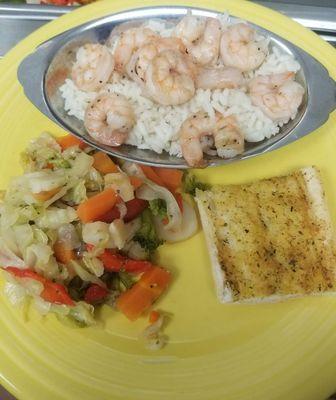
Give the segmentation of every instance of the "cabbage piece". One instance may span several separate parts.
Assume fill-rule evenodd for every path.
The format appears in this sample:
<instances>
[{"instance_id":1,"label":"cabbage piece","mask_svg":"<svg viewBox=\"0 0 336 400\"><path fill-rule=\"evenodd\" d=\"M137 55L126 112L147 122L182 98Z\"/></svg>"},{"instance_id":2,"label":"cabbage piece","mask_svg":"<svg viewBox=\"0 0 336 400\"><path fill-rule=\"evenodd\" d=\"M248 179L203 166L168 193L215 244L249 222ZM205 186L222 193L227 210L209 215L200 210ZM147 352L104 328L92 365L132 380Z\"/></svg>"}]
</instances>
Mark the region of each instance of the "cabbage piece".
<instances>
[{"instance_id":1,"label":"cabbage piece","mask_svg":"<svg viewBox=\"0 0 336 400\"><path fill-rule=\"evenodd\" d=\"M1 229L1 235L5 243L10 251L11 251L18 256L21 257L21 253L19 247L17 243L16 237L13 229L11 228L9 228L5 230L3 229Z\"/></svg>"},{"instance_id":2,"label":"cabbage piece","mask_svg":"<svg viewBox=\"0 0 336 400\"><path fill-rule=\"evenodd\" d=\"M40 137L30 142L27 148L26 152L22 153L21 158L21 162L25 171L34 171L39 170L43 168L48 164L53 163L53 161L62 160L61 148L57 142L52 136L47 133L42 133Z\"/></svg>"},{"instance_id":3,"label":"cabbage piece","mask_svg":"<svg viewBox=\"0 0 336 400\"><path fill-rule=\"evenodd\" d=\"M91 253L85 252L83 256L82 260L87 270L93 273L95 276L100 277L103 275L104 271L104 266L102 262L97 258L91 256Z\"/></svg>"},{"instance_id":4,"label":"cabbage piece","mask_svg":"<svg viewBox=\"0 0 336 400\"><path fill-rule=\"evenodd\" d=\"M0 237L0 266L3 267L14 266L23 269L27 268L26 263L19 257L13 252L9 249L6 243L2 237Z\"/></svg>"},{"instance_id":5,"label":"cabbage piece","mask_svg":"<svg viewBox=\"0 0 336 400\"><path fill-rule=\"evenodd\" d=\"M125 202L129 201L133 199L134 199L134 189L130 182L129 176L124 173L120 172L115 172L117 173L110 173L105 175L104 178L105 188L110 187L114 189L122 199Z\"/></svg>"},{"instance_id":6,"label":"cabbage piece","mask_svg":"<svg viewBox=\"0 0 336 400\"><path fill-rule=\"evenodd\" d=\"M103 248L107 247L111 247L110 239L109 224L99 221L95 221L97 222L87 223L82 225L82 235L84 243L91 244Z\"/></svg>"},{"instance_id":7,"label":"cabbage piece","mask_svg":"<svg viewBox=\"0 0 336 400\"><path fill-rule=\"evenodd\" d=\"M94 315L94 307L86 302L81 301L77 303L75 307L70 308L68 316L74 320L81 326L90 326L95 324Z\"/></svg>"},{"instance_id":8,"label":"cabbage piece","mask_svg":"<svg viewBox=\"0 0 336 400\"><path fill-rule=\"evenodd\" d=\"M160 349L166 345L167 341L167 337L163 333L164 316L160 315L159 319L155 322L147 326L141 333L139 338L145 341L145 347L149 350L155 351Z\"/></svg>"},{"instance_id":9,"label":"cabbage piece","mask_svg":"<svg viewBox=\"0 0 336 400\"><path fill-rule=\"evenodd\" d=\"M119 212L119 217L120 219L124 219L125 215L126 217L127 211L127 207L125 203L123 202L118 202L116 205L117 208Z\"/></svg>"},{"instance_id":10,"label":"cabbage piece","mask_svg":"<svg viewBox=\"0 0 336 400\"><path fill-rule=\"evenodd\" d=\"M32 226L34 238L34 241L45 244L48 244L49 238L47 234L41 229L35 226Z\"/></svg>"},{"instance_id":11,"label":"cabbage piece","mask_svg":"<svg viewBox=\"0 0 336 400\"><path fill-rule=\"evenodd\" d=\"M65 208L50 207L43 212L36 220L36 224L39 228L46 229L57 229L64 224L70 223L78 219L78 217L75 209L69 206Z\"/></svg>"},{"instance_id":12,"label":"cabbage piece","mask_svg":"<svg viewBox=\"0 0 336 400\"><path fill-rule=\"evenodd\" d=\"M65 243L69 249L75 249L79 247L81 243L79 239L79 237L75 227L72 224L68 223L70 224L65 224L59 227L57 233L58 233L57 237L58 241Z\"/></svg>"},{"instance_id":13,"label":"cabbage piece","mask_svg":"<svg viewBox=\"0 0 336 400\"><path fill-rule=\"evenodd\" d=\"M102 191L104 184L104 180L102 176L96 169L92 167L88 173L85 178L86 180L86 188L90 191Z\"/></svg>"},{"instance_id":14,"label":"cabbage piece","mask_svg":"<svg viewBox=\"0 0 336 400\"><path fill-rule=\"evenodd\" d=\"M72 151L73 154L70 153L68 158L71 168L67 171L70 177L75 178L82 178L86 176L89 172L93 164L94 158L89 155L81 151ZM68 154L62 154L65 158Z\"/></svg>"},{"instance_id":15,"label":"cabbage piece","mask_svg":"<svg viewBox=\"0 0 336 400\"><path fill-rule=\"evenodd\" d=\"M33 194L44 191L48 191L59 188L65 185L67 179L63 170L52 171L50 170L42 170L24 174L24 175L12 179L8 187L5 197L5 202L14 206L22 206L26 204L30 205L38 202Z\"/></svg>"},{"instance_id":16,"label":"cabbage piece","mask_svg":"<svg viewBox=\"0 0 336 400\"><path fill-rule=\"evenodd\" d=\"M35 205L24 205L19 207L18 208L17 206L16 211L19 215L18 223L26 223L30 221L33 221L39 217L41 211L39 206Z\"/></svg>"},{"instance_id":17,"label":"cabbage piece","mask_svg":"<svg viewBox=\"0 0 336 400\"><path fill-rule=\"evenodd\" d=\"M53 136L46 132L43 132L38 138L31 140L27 147L27 151L28 153L39 152L42 150L47 149L52 149L60 153L62 151L61 147Z\"/></svg>"},{"instance_id":18,"label":"cabbage piece","mask_svg":"<svg viewBox=\"0 0 336 400\"><path fill-rule=\"evenodd\" d=\"M48 207L55 202L63 197L67 192L67 187L64 187L60 189L54 196L47 200L43 202L42 201L43 207L47 208Z\"/></svg>"},{"instance_id":19,"label":"cabbage piece","mask_svg":"<svg viewBox=\"0 0 336 400\"><path fill-rule=\"evenodd\" d=\"M69 315L70 309L70 307L66 305L57 304L53 303L51 303L50 310L51 312L56 314L58 318L58 316L60 316L64 317Z\"/></svg>"},{"instance_id":20,"label":"cabbage piece","mask_svg":"<svg viewBox=\"0 0 336 400\"><path fill-rule=\"evenodd\" d=\"M17 303L24 299L27 295L32 296L40 296L41 292L43 291L44 287L42 283L34 279L28 278L20 278L18 279L10 273L3 269L3 274L6 280L6 284L8 284L6 289L6 293L8 296L12 296L13 303Z\"/></svg>"},{"instance_id":21,"label":"cabbage piece","mask_svg":"<svg viewBox=\"0 0 336 400\"><path fill-rule=\"evenodd\" d=\"M36 200L27 186L27 182L24 180L22 181L21 177L19 178L13 178L10 182L7 189L5 196L5 201L6 205L19 206L30 205L36 203Z\"/></svg>"},{"instance_id":22,"label":"cabbage piece","mask_svg":"<svg viewBox=\"0 0 336 400\"><path fill-rule=\"evenodd\" d=\"M132 240L125 244L125 245L122 252L126 252L127 256L130 258L138 260L146 260L148 257L148 252L146 249L141 246L139 242Z\"/></svg>"},{"instance_id":23,"label":"cabbage piece","mask_svg":"<svg viewBox=\"0 0 336 400\"><path fill-rule=\"evenodd\" d=\"M40 297L38 296L34 296L34 299L33 304L35 308L41 315L45 315L49 313L51 309L51 303L44 300Z\"/></svg>"},{"instance_id":24,"label":"cabbage piece","mask_svg":"<svg viewBox=\"0 0 336 400\"><path fill-rule=\"evenodd\" d=\"M154 183L147 179L145 179L145 184L138 188L136 192L136 197L145 200L152 201L157 199L161 199L165 201L167 208L167 213L169 220L168 224L166 225L166 229L177 229L181 225L182 219L182 215L176 200L172 193L167 189Z\"/></svg>"},{"instance_id":25,"label":"cabbage piece","mask_svg":"<svg viewBox=\"0 0 336 400\"><path fill-rule=\"evenodd\" d=\"M34 279L28 278L19 278L19 282L21 285L21 286L25 288L27 294L31 296L40 296L40 295L44 288L44 285L40 282Z\"/></svg>"},{"instance_id":26,"label":"cabbage piece","mask_svg":"<svg viewBox=\"0 0 336 400\"><path fill-rule=\"evenodd\" d=\"M4 286L4 293L7 297L12 305L15 306L19 306L23 304L26 299L27 295L25 288L23 287L18 283L13 282L9 282L7 281Z\"/></svg>"},{"instance_id":27,"label":"cabbage piece","mask_svg":"<svg viewBox=\"0 0 336 400\"><path fill-rule=\"evenodd\" d=\"M56 281L59 283L61 283L65 280L69 278L69 272L66 266L59 264L54 256L51 256L48 261L48 262L43 264L38 261L34 267L34 270L41 275L51 280Z\"/></svg>"},{"instance_id":28,"label":"cabbage piece","mask_svg":"<svg viewBox=\"0 0 336 400\"><path fill-rule=\"evenodd\" d=\"M23 256L24 252L27 247L33 243L34 239L34 233L32 227L28 224L24 224L20 225L14 225L12 229L14 233L16 242L22 256Z\"/></svg>"},{"instance_id":29,"label":"cabbage piece","mask_svg":"<svg viewBox=\"0 0 336 400\"><path fill-rule=\"evenodd\" d=\"M27 266L31 268L35 267L37 264L42 265L44 265L48 263L51 256L52 256L53 252L53 251L49 245L41 243L34 243L26 248L24 256L24 259Z\"/></svg>"},{"instance_id":30,"label":"cabbage piece","mask_svg":"<svg viewBox=\"0 0 336 400\"><path fill-rule=\"evenodd\" d=\"M95 324L94 315L94 308L93 306L82 301L78 301L74 307L63 306L59 305L51 304L51 312L55 313L60 322L61 322L65 325L69 326L73 328L77 327L78 328L82 328L94 325Z\"/></svg>"},{"instance_id":31,"label":"cabbage piece","mask_svg":"<svg viewBox=\"0 0 336 400\"><path fill-rule=\"evenodd\" d=\"M41 243L34 243L26 248L24 256L24 260L27 266L33 269L38 273L49 279L54 280L63 280L68 277L68 273L67 269L61 267L57 262L53 254L53 250L49 245Z\"/></svg>"},{"instance_id":32,"label":"cabbage piece","mask_svg":"<svg viewBox=\"0 0 336 400\"><path fill-rule=\"evenodd\" d=\"M136 176L140 178L141 179L146 179L146 177L141 168L138 164L131 162L127 161L126 160L122 166L122 169L127 175L132 176Z\"/></svg>"},{"instance_id":33,"label":"cabbage piece","mask_svg":"<svg viewBox=\"0 0 336 400\"><path fill-rule=\"evenodd\" d=\"M1 228L5 230L7 229L16 223L19 218L19 213L17 209L9 204L3 204L1 210L0 224Z\"/></svg>"},{"instance_id":34,"label":"cabbage piece","mask_svg":"<svg viewBox=\"0 0 336 400\"><path fill-rule=\"evenodd\" d=\"M67 178L64 170L54 170L56 171L48 170L42 170L34 172L25 174L18 178L17 178L22 185L29 189L33 193L38 193L44 191L49 191L60 187L66 184Z\"/></svg>"},{"instance_id":35,"label":"cabbage piece","mask_svg":"<svg viewBox=\"0 0 336 400\"><path fill-rule=\"evenodd\" d=\"M109 229L111 235L111 239L112 247L117 247L120 251L124 247L126 243L132 239L141 226L141 222L140 218L138 218L126 224L124 222L122 219L116 219L110 224Z\"/></svg>"},{"instance_id":36,"label":"cabbage piece","mask_svg":"<svg viewBox=\"0 0 336 400\"><path fill-rule=\"evenodd\" d=\"M63 196L63 200L74 204L77 205L81 203L85 200L87 199L85 180L80 180Z\"/></svg>"},{"instance_id":37,"label":"cabbage piece","mask_svg":"<svg viewBox=\"0 0 336 400\"><path fill-rule=\"evenodd\" d=\"M103 287L107 287L106 286L102 280L101 280L93 274L89 272L81 265L79 261L71 260L68 265L75 273L77 275L85 282L91 282Z\"/></svg>"},{"instance_id":38,"label":"cabbage piece","mask_svg":"<svg viewBox=\"0 0 336 400\"><path fill-rule=\"evenodd\" d=\"M120 250L122 249L128 238L128 232L126 227L124 221L120 219L116 219L110 224L109 229L110 232L113 245L110 247L116 247Z\"/></svg>"},{"instance_id":39,"label":"cabbage piece","mask_svg":"<svg viewBox=\"0 0 336 400\"><path fill-rule=\"evenodd\" d=\"M26 172L33 172L38 169L40 169L40 167L27 151L20 153L20 163L25 173Z\"/></svg>"},{"instance_id":40,"label":"cabbage piece","mask_svg":"<svg viewBox=\"0 0 336 400\"><path fill-rule=\"evenodd\" d=\"M56 156L52 157L48 160L48 164L52 164L53 165L53 169L67 169L71 167L70 163L68 161L61 157L54 157Z\"/></svg>"},{"instance_id":41,"label":"cabbage piece","mask_svg":"<svg viewBox=\"0 0 336 400\"><path fill-rule=\"evenodd\" d=\"M27 296L26 289L21 285L19 283L13 276L11 273L7 272L6 271L5 269L1 269L3 277L5 278L4 293L7 297L12 305L14 306L18 306L22 305L25 301Z\"/></svg>"}]
</instances>

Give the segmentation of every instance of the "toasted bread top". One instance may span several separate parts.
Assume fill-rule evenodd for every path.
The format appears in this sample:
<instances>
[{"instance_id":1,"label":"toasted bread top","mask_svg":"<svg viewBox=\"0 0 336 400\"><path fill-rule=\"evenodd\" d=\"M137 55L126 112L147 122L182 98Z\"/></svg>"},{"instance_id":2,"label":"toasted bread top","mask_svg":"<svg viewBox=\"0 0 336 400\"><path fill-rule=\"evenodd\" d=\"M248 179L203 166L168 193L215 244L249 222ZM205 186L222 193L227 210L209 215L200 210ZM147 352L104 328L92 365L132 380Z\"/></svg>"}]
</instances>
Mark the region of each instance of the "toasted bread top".
<instances>
[{"instance_id":1,"label":"toasted bread top","mask_svg":"<svg viewBox=\"0 0 336 400\"><path fill-rule=\"evenodd\" d=\"M206 192L198 191L196 197L201 213L202 223L208 237L209 250L212 254L216 280L223 301L242 301L256 298L260 299L277 296L303 295L336 290L336 262L334 237L318 171L311 166L297 171L287 176L272 178L245 185L217 186Z\"/></svg>"}]
</instances>

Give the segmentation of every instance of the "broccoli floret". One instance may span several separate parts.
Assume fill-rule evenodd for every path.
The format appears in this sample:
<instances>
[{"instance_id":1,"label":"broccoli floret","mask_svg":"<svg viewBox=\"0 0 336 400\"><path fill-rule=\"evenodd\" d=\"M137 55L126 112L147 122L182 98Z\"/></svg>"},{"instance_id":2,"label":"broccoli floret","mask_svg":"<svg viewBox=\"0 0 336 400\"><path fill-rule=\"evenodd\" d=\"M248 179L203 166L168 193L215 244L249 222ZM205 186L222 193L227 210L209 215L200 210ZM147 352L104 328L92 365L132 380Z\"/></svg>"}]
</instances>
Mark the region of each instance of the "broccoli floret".
<instances>
[{"instance_id":1,"label":"broccoli floret","mask_svg":"<svg viewBox=\"0 0 336 400\"><path fill-rule=\"evenodd\" d=\"M159 239L156 232L155 227L153 223L151 211L147 209L142 212L141 217L141 226L135 235L134 240L138 242L149 254L156 250L159 245L163 244L163 241Z\"/></svg>"},{"instance_id":2,"label":"broccoli floret","mask_svg":"<svg viewBox=\"0 0 336 400\"><path fill-rule=\"evenodd\" d=\"M207 190L211 187L208 184L198 181L196 177L193 175L189 173L185 173L183 177L183 191L193 196L195 196L196 189L205 190Z\"/></svg>"},{"instance_id":3,"label":"broccoli floret","mask_svg":"<svg viewBox=\"0 0 336 400\"><path fill-rule=\"evenodd\" d=\"M149 207L151 211L154 216L158 216L162 218L162 219L167 217L167 207L166 202L162 199L154 199L156 200L149 201Z\"/></svg>"}]
</instances>

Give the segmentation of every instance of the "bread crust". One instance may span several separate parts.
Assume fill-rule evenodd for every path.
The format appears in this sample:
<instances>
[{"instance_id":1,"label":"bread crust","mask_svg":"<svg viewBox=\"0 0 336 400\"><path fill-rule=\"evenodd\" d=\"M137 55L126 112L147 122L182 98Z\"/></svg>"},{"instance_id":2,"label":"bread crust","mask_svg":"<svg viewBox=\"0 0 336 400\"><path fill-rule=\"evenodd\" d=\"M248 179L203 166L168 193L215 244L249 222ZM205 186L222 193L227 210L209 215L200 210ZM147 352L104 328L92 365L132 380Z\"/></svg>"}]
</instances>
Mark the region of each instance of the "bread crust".
<instances>
[{"instance_id":1,"label":"bread crust","mask_svg":"<svg viewBox=\"0 0 336 400\"><path fill-rule=\"evenodd\" d=\"M319 172L315 167L305 167L287 176L273 178L245 185L233 186L218 186L206 191L197 190L195 198L198 206L211 262L214 280L219 301L223 303L249 303L274 302L309 295L334 295L336 291L336 265L335 238ZM237 243L246 225L246 245ZM257 201L258 205L252 204L251 199ZM236 204L226 204L233 199ZM297 238L293 233L298 232ZM274 206L272 202L274 193Z\"/></svg>"}]
</instances>

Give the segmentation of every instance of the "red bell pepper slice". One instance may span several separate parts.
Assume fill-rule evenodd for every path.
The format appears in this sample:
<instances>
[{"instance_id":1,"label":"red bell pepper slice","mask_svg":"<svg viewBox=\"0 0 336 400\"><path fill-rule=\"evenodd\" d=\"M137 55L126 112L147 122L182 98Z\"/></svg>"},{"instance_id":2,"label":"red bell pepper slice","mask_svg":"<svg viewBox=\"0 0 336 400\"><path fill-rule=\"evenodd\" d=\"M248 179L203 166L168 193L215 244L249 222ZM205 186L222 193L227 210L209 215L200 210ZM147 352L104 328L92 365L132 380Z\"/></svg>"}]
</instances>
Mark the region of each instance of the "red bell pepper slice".
<instances>
[{"instance_id":1,"label":"red bell pepper slice","mask_svg":"<svg viewBox=\"0 0 336 400\"><path fill-rule=\"evenodd\" d=\"M61 284L55 283L48 281L44 284L44 289L41 294L41 297L46 301L57 304L61 304L70 306L74 306L74 302L70 297L67 291L66 287Z\"/></svg>"},{"instance_id":2,"label":"red bell pepper slice","mask_svg":"<svg viewBox=\"0 0 336 400\"><path fill-rule=\"evenodd\" d=\"M100 259L104 265L104 267L107 271L116 272L124 271L132 273L141 273L146 271L152 268L152 264L148 261L138 260L131 259L126 257L119 254L115 254L109 250L105 250L103 254L99 256L99 260Z\"/></svg>"},{"instance_id":3,"label":"red bell pepper slice","mask_svg":"<svg viewBox=\"0 0 336 400\"><path fill-rule=\"evenodd\" d=\"M22 269L15 267L7 267L5 270L11 273L15 276L19 278L26 278L33 279L42 283L44 288L40 295L42 299L49 302L57 304L62 304L72 306L74 306L74 301L70 297L65 286L61 284L55 283L47 279L33 271L29 269Z\"/></svg>"},{"instance_id":4,"label":"red bell pepper slice","mask_svg":"<svg viewBox=\"0 0 336 400\"><path fill-rule=\"evenodd\" d=\"M28 278L36 280L44 284L46 280L46 278L45 278L33 271L29 269L22 269L15 267L8 267L4 270L11 273L15 276L19 278Z\"/></svg>"},{"instance_id":5,"label":"red bell pepper slice","mask_svg":"<svg viewBox=\"0 0 336 400\"><path fill-rule=\"evenodd\" d=\"M91 284L87 290L86 291L84 298L85 301L90 304L95 304L98 302L102 301L108 294L108 290L96 284Z\"/></svg>"},{"instance_id":6,"label":"red bell pepper slice","mask_svg":"<svg viewBox=\"0 0 336 400\"><path fill-rule=\"evenodd\" d=\"M135 198L125 203L127 211L123 219L126 222L130 222L142 213L148 206L148 202L141 199ZM120 218L120 211L117 205L110 210L98 218L97 220L109 223L113 222L116 219Z\"/></svg>"}]
</instances>

